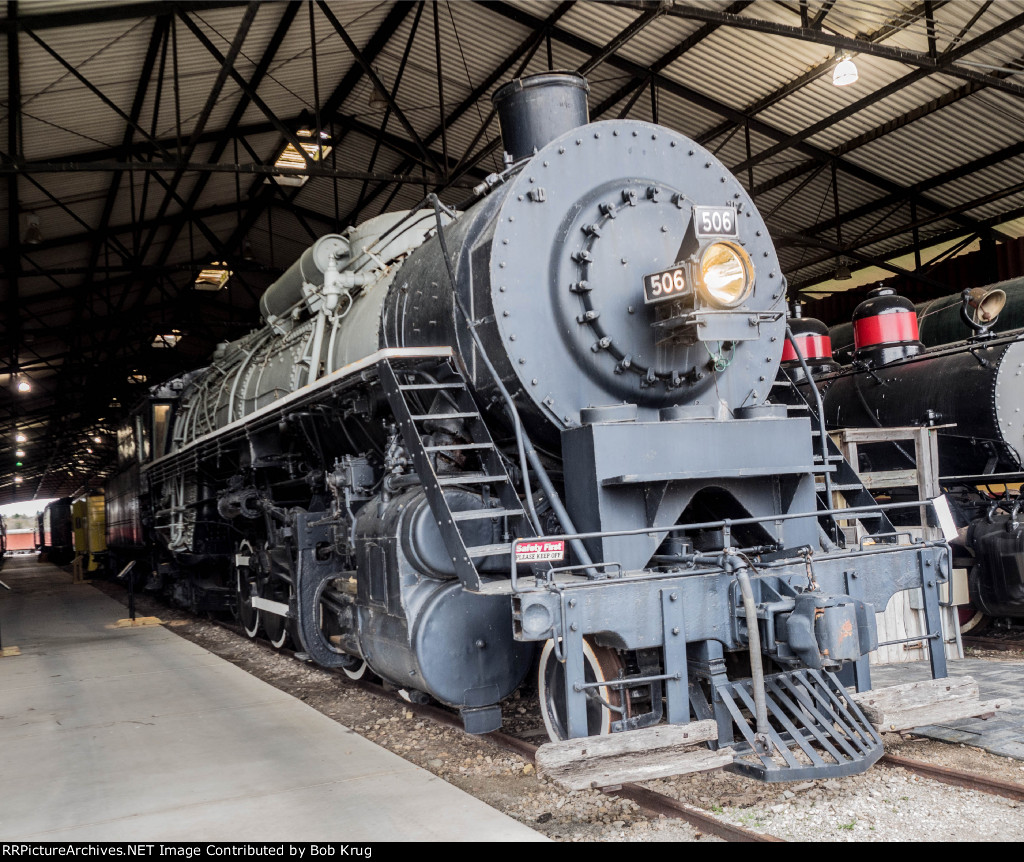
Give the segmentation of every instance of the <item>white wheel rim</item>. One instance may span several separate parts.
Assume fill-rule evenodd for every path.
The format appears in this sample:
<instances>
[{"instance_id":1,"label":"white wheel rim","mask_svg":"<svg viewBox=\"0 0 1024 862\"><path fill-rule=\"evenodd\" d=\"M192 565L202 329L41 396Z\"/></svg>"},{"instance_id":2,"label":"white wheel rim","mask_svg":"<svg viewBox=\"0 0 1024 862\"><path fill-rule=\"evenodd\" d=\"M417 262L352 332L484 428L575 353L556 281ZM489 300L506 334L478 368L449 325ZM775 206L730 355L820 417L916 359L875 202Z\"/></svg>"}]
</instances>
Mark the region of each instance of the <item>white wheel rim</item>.
<instances>
[{"instance_id":1,"label":"white wheel rim","mask_svg":"<svg viewBox=\"0 0 1024 862\"><path fill-rule=\"evenodd\" d=\"M553 660L554 640L547 640L541 654L538 675L538 696L542 718L550 739L557 742L561 739L546 706L548 702L548 689L545 670L549 660ZM607 682L605 674L590 644L585 639L583 643L584 663L584 674L588 664L593 674L596 682ZM600 711L600 719L598 735L605 735L611 732L612 711L602 704ZM609 698L609 689L606 687L598 689L600 695L606 702Z\"/></svg>"},{"instance_id":2,"label":"white wheel rim","mask_svg":"<svg viewBox=\"0 0 1024 862\"><path fill-rule=\"evenodd\" d=\"M259 629L260 623L260 612L259 608L252 608L250 604L253 615L253 627L251 630L243 621L243 627L248 637L255 638ZM240 603L243 599L243 583L248 590L248 580L243 580L240 568L236 566L236 573L237 587ZM247 540L243 540L239 545L239 554L246 553L251 557L252 551L251 545Z\"/></svg>"},{"instance_id":3,"label":"white wheel rim","mask_svg":"<svg viewBox=\"0 0 1024 862\"><path fill-rule=\"evenodd\" d=\"M970 620L960 626L961 634L965 634L977 628L985 621L986 617L981 611L976 611Z\"/></svg>"},{"instance_id":4,"label":"white wheel rim","mask_svg":"<svg viewBox=\"0 0 1024 862\"><path fill-rule=\"evenodd\" d=\"M365 660L356 668L352 669L343 666L342 669L346 676L352 680L360 680L364 675L367 669L367 664Z\"/></svg>"}]
</instances>

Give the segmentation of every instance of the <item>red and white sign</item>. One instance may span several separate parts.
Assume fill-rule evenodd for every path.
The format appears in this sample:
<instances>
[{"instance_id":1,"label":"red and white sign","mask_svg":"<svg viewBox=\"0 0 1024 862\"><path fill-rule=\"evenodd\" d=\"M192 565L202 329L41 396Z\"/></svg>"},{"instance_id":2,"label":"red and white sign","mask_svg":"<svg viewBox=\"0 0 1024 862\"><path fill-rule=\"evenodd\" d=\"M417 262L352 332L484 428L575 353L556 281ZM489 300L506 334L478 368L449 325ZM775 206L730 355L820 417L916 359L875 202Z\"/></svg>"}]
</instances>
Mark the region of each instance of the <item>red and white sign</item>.
<instances>
[{"instance_id":1,"label":"red and white sign","mask_svg":"<svg viewBox=\"0 0 1024 862\"><path fill-rule=\"evenodd\" d=\"M565 540L556 541L539 541L523 542L517 545L515 553L516 563L523 563L549 561L560 561L564 559L565 553Z\"/></svg>"}]
</instances>

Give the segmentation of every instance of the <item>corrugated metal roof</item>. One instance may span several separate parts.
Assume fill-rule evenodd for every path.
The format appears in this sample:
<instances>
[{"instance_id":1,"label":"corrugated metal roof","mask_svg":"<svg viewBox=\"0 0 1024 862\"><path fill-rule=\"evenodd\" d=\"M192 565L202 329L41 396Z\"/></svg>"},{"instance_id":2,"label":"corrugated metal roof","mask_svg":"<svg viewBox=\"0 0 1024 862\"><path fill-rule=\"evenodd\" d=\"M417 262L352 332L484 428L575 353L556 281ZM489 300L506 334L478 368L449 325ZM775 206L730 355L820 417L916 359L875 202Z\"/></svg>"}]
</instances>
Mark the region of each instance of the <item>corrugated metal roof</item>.
<instances>
[{"instance_id":1,"label":"corrugated metal roof","mask_svg":"<svg viewBox=\"0 0 1024 862\"><path fill-rule=\"evenodd\" d=\"M190 161L242 166L242 173L190 169L174 184L173 162L195 134L220 71L220 62L191 31L186 18L223 54L229 51L247 7L226 2L182 3L167 19L101 0L20 0L16 13L36 29L17 29L22 161L61 164L61 172L24 171L17 179L16 211L0 198L0 232L23 237L29 215L38 220L44 243L20 248L21 359L60 368L35 404L40 416L88 412L85 399L127 378L126 364L148 366L155 375L198 356L219 337L236 337L255 322L259 291L307 247L312 237L382 211L416 205L433 185L316 176L301 186L278 186L246 167L273 163L284 143L277 123L292 131L314 126L319 96L322 126L333 135L328 168L415 178L423 165L467 163L499 134L488 97L517 70L541 72L552 68L579 69L652 9L608 2L425 3L410 47L416 4L330 0L328 7L388 88L393 87L406 49L410 49L396 103L431 155L428 159L394 113L378 143L384 112L359 64L318 4L260 3L232 70L248 82L266 60L256 105L230 75L215 100ZM1024 104L1024 27L966 53L962 47L1024 13L1024 1L936 3L930 32L923 3L862 0L808 3L806 23L797 4L755 0L730 17L740 4L715 0L679 7L657 7L650 21L589 72L593 119L655 117L648 70L655 68L658 121L703 143L755 190L791 286L809 287L829 278L840 255L852 263L904 252L914 240L910 201L914 196L921 242L999 227L1015 237L1024 233ZM227 290L201 296L190 289L197 267L219 256L233 257L236 274ZM147 348L153 330L186 316L195 322L181 355ZM854 38L858 83L841 89L830 82L837 51L832 37ZM160 40L128 149L121 148L151 41L172 20L174 39ZM500 147L458 176L467 185L502 166ZM957 68L924 75L932 31L940 64L953 55ZM8 107L0 112L0 149L9 150L9 80L0 83ZM153 160L168 163L159 171L116 172L112 165ZM276 30L295 13L275 55L266 57ZM443 105L438 85L434 13L438 14ZM836 229L831 162L835 160L841 229ZM528 63L510 53L532 39L534 51ZM454 184L440 192L452 204L467 190ZM533 29L553 15L558 20L538 38ZM0 466L0 500L12 492ZM441 133L441 116L461 112ZM161 2L153 12L166 15L173 7ZM256 260L240 257L247 241Z\"/></svg>"}]
</instances>

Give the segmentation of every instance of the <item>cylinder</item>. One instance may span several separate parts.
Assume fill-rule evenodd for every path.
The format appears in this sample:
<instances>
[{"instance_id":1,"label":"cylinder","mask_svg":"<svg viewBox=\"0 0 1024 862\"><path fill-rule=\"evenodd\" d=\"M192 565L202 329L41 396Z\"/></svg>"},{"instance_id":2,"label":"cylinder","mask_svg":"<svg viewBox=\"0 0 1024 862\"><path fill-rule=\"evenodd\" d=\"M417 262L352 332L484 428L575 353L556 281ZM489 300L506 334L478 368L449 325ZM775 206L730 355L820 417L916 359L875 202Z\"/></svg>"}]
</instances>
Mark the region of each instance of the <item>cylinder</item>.
<instances>
[{"instance_id":1,"label":"cylinder","mask_svg":"<svg viewBox=\"0 0 1024 862\"><path fill-rule=\"evenodd\" d=\"M311 246L272 284L267 288L260 300L260 313L268 323L282 317L303 298L303 284L309 284L319 287L323 285L323 276L333 258L339 270L343 267L349 255L349 242L338 234L329 234L320 238Z\"/></svg>"},{"instance_id":2,"label":"cylinder","mask_svg":"<svg viewBox=\"0 0 1024 862\"><path fill-rule=\"evenodd\" d=\"M498 111L500 128L504 150L516 161L528 157L562 134L589 122L587 99L589 86L585 79L575 74L566 72L551 72L515 79L499 88L492 96L492 101Z\"/></svg>"}]
</instances>

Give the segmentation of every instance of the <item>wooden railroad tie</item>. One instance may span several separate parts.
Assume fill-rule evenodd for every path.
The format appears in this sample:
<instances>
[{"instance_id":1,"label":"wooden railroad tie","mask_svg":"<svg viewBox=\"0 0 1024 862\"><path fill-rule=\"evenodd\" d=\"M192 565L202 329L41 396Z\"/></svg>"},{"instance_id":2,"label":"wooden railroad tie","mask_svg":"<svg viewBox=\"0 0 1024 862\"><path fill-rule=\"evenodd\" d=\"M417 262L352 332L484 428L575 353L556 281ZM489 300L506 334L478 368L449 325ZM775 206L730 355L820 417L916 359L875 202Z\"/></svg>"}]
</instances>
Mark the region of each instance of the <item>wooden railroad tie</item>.
<instances>
[{"instance_id":1,"label":"wooden railroad tie","mask_svg":"<svg viewBox=\"0 0 1024 862\"><path fill-rule=\"evenodd\" d=\"M626 732L547 743L538 748L535 758L539 774L570 790L605 787L687 773L716 769L733 762L734 751L730 747L711 751L703 744L718 737L717 723L713 720L704 720L682 725L663 725Z\"/></svg>"},{"instance_id":2,"label":"wooden railroad tie","mask_svg":"<svg viewBox=\"0 0 1024 862\"><path fill-rule=\"evenodd\" d=\"M891 686L850 695L879 732L896 732L932 724L946 723L974 717L988 718L1011 705L1009 699L979 700L979 686L971 676L937 679Z\"/></svg>"}]
</instances>

